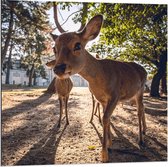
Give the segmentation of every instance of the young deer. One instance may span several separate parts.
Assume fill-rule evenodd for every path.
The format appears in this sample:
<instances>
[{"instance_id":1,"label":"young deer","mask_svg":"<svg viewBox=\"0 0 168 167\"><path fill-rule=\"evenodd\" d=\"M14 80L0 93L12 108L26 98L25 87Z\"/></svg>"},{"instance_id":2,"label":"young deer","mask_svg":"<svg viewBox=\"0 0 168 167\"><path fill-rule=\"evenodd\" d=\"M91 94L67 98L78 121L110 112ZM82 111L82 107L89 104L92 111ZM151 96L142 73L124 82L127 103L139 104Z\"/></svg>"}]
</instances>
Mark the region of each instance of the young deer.
<instances>
[{"instance_id":1,"label":"young deer","mask_svg":"<svg viewBox=\"0 0 168 167\"><path fill-rule=\"evenodd\" d=\"M61 79L60 80L57 76L55 82L56 92L57 90L60 106L60 114L59 118L58 127L60 127L61 123L62 116L63 112L63 101L65 105L66 123L67 125L69 124L68 115L67 106L70 92L73 86L73 84L70 78ZM47 61L46 65L51 68L54 68L55 64L55 60L52 61L48 62Z\"/></svg>"},{"instance_id":2,"label":"young deer","mask_svg":"<svg viewBox=\"0 0 168 167\"><path fill-rule=\"evenodd\" d=\"M102 155L102 161L105 162L109 161L108 149L112 144L112 138L110 128L110 119L113 112L118 102L132 98L136 100L138 116L139 124L139 144L143 144L143 136L142 131L145 135L146 127L145 116L144 112L143 99L143 95L144 87L146 80L147 74L144 68L137 64L132 62L122 62L104 59L100 60L95 58L86 51L85 47L88 42L96 38L100 31L102 25L103 19L103 15L97 15L91 19L83 29L79 32L63 32L60 36L54 35L55 46L56 64L54 68L54 72L58 77L63 79L68 78L72 75L78 73L89 82L89 86L96 99L100 102L103 107L103 115L102 119L103 127Z\"/></svg>"}]
</instances>

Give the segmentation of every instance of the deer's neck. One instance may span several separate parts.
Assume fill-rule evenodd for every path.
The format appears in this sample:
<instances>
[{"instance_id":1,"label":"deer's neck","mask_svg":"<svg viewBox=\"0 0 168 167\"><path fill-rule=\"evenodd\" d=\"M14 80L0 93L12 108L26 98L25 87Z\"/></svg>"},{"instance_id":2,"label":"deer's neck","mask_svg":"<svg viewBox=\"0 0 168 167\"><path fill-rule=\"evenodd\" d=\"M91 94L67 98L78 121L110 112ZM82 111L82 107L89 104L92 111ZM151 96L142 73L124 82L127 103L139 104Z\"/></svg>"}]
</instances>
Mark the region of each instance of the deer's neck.
<instances>
[{"instance_id":1,"label":"deer's neck","mask_svg":"<svg viewBox=\"0 0 168 167\"><path fill-rule=\"evenodd\" d=\"M85 64L83 68L79 74L85 79L89 82L89 84L93 83L94 82L96 77L100 74L100 65L99 61L86 51L85 52Z\"/></svg>"}]
</instances>

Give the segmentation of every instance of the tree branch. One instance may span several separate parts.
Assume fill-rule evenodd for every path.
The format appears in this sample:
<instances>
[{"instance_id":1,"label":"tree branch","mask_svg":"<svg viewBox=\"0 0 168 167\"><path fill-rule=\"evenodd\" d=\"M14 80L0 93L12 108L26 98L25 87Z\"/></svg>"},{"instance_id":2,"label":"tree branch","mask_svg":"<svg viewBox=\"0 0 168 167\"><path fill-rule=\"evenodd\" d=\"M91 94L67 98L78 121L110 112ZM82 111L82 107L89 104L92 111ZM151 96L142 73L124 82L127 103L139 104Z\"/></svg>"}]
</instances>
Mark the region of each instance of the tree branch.
<instances>
[{"instance_id":1,"label":"tree branch","mask_svg":"<svg viewBox=\"0 0 168 167\"><path fill-rule=\"evenodd\" d=\"M61 26L65 24L72 15L81 11L82 10L78 10L78 11L71 13L67 18L61 25Z\"/></svg>"},{"instance_id":2,"label":"tree branch","mask_svg":"<svg viewBox=\"0 0 168 167\"><path fill-rule=\"evenodd\" d=\"M65 32L65 30L63 30L62 26L66 23L71 16L77 13L82 11L82 10L79 10L72 13L67 17L65 21L61 24L58 22L57 10L57 6L54 2L53 4L54 10L54 15L55 23L57 27L55 28L53 28L53 30L57 29L61 32ZM82 20L81 21L81 25L78 31L80 31L85 27L86 19L85 19L87 15L88 12L87 3L83 3L83 12L82 12L81 16Z\"/></svg>"},{"instance_id":3,"label":"tree branch","mask_svg":"<svg viewBox=\"0 0 168 167\"><path fill-rule=\"evenodd\" d=\"M151 59L145 55L141 56L146 60L150 62L156 66L158 69L159 67L159 62L156 60Z\"/></svg>"},{"instance_id":4,"label":"tree branch","mask_svg":"<svg viewBox=\"0 0 168 167\"><path fill-rule=\"evenodd\" d=\"M81 12L81 10L77 10L79 11L76 11L70 14L66 19L61 25L62 26L66 23L71 16L79 12ZM54 29L53 27L53 31L58 28L59 27L55 27Z\"/></svg>"},{"instance_id":5,"label":"tree branch","mask_svg":"<svg viewBox=\"0 0 168 167\"><path fill-rule=\"evenodd\" d=\"M66 32L61 26L58 20L57 9L57 5L54 1L53 3L54 16L54 20L56 25L58 29L61 33Z\"/></svg>"},{"instance_id":6,"label":"tree branch","mask_svg":"<svg viewBox=\"0 0 168 167\"><path fill-rule=\"evenodd\" d=\"M80 31L85 27L87 12L88 14L88 4L87 3L83 3L83 11L81 15L82 20L81 21L81 26L78 31Z\"/></svg>"}]
</instances>

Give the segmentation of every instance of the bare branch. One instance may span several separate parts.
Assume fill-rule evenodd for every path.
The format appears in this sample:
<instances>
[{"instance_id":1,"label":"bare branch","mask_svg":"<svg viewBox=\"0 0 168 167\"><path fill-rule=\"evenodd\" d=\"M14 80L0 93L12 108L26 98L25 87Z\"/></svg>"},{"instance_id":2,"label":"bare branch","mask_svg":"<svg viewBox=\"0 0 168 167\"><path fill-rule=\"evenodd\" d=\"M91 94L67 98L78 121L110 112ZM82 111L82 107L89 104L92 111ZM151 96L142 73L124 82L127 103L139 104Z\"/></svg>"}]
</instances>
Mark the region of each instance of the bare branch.
<instances>
[{"instance_id":1,"label":"bare branch","mask_svg":"<svg viewBox=\"0 0 168 167\"><path fill-rule=\"evenodd\" d=\"M78 31L79 32L85 27L85 26L86 25L81 23L81 25Z\"/></svg>"},{"instance_id":2,"label":"bare branch","mask_svg":"<svg viewBox=\"0 0 168 167\"><path fill-rule=\"evenodd\" d=\"M54 17L55 23L58 29L61 33L66 32L61 26L58 20L57 9L57 5L54 1L53 3Z\"/></svg>"},{"instance_id":3,"label":"bare branch","mask_svg":"<svg viewBox=\"0 0 168 167\"><path fill-rule=\"evenodd\" d=\"M78 11L71 13L67 18L61 25L62 26L67 22L70 17L76 13L80 12L82 10L78 10ZM53 31L58 28L56 27L52 29Z\"/></svg>"},{"instance_id":4,"label":"bare branch","mask_svg":"<svg viewBox=\"0 0 168 167\"><path fill-rule=\"evenodd\" d=\"M61 25L61 26L65 24L72 15L81 11L82 10L78 10L78 11L71 13L67 18Z\"/></svg>"},{"instance_id":5,"label":"bare branch","mask_svg":"<svg viewBox=\"0 0 168 167\"><path fill-rule=\"evenodd\" d=\"M71 16L77 13L82 11L82 10L79 10L74 12L69 15L65 21L61 24L60 24L58 20L57 7L56 3L53 2L54 16L55 23L57 27L52 29L55 30L56 28L62 33L67 31L63 30L62 26L66 23ZM83 3L83 12L82 12L81 16L82 20L81 21L81 25L79 29L77 30L80 31L85 27L86 19L85 20L88 11L87 7L87 3Z\"/></svg>"}]
</instances>

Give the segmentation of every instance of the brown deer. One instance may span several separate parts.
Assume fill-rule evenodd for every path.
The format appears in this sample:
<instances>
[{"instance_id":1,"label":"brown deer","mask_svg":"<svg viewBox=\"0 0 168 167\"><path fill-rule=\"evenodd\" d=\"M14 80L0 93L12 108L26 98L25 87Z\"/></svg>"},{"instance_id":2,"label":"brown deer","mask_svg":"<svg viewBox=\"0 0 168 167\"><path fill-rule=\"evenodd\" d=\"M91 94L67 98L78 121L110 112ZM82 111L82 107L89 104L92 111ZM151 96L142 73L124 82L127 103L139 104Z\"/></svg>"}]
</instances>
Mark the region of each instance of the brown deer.
<instances>
[{"instance_id":1,"label":"brown deer","mask_svg":"<svg viewBox=\"0 0 168 167\"><path fill-rule=\"evenodd\" d=\"M55 85L57 93L58 93L58 97L60 105L60 114L59 118L58 127L60 127L61 123L62 116L63 112L63 103L65 104L65 108L66 122L67 126L69 124L68 115L67 107L68 103L69 95L71 90L73 86L73 84L70 78L61 79L60 80L57 76L55 80ZM51 61L46 63L47 66L51 68L54 68L55 64L55 60L53 60Z\"/></svg>"},{"instance_id":2,"label":"brown deer","mask_svg":"<svg viewBox=\"0 0 168 167\"><path fill-rule=\"evenodd\" d=\"M103 15L97 15L93 17L81 31L73 32L63 32L60 36L54 35L53 36L55 43L55 47L56 63L54 69L55 74L59 77L63 79L68 78L72 75L77 73L79 74L88 81L90 89L96 98L101 104L103 107L103 115L102 119L103 127L102 155L102 162L109 162L108 149L112 144L112 139L110 127L110 119L113 112L118 102L129 99L134 98L136 101L138 115L139 127L139 144L143 144L143 132L145 135L146 127L145 116L144 111L143 100L143 96L144 86L146 81L147 73L143 67L133 62L123 62L105 59L100 60L95 58L89 53L85 49L86 44L97 37L100 31L102 25L103 19Z\"/></svg>"}]
</instances>

